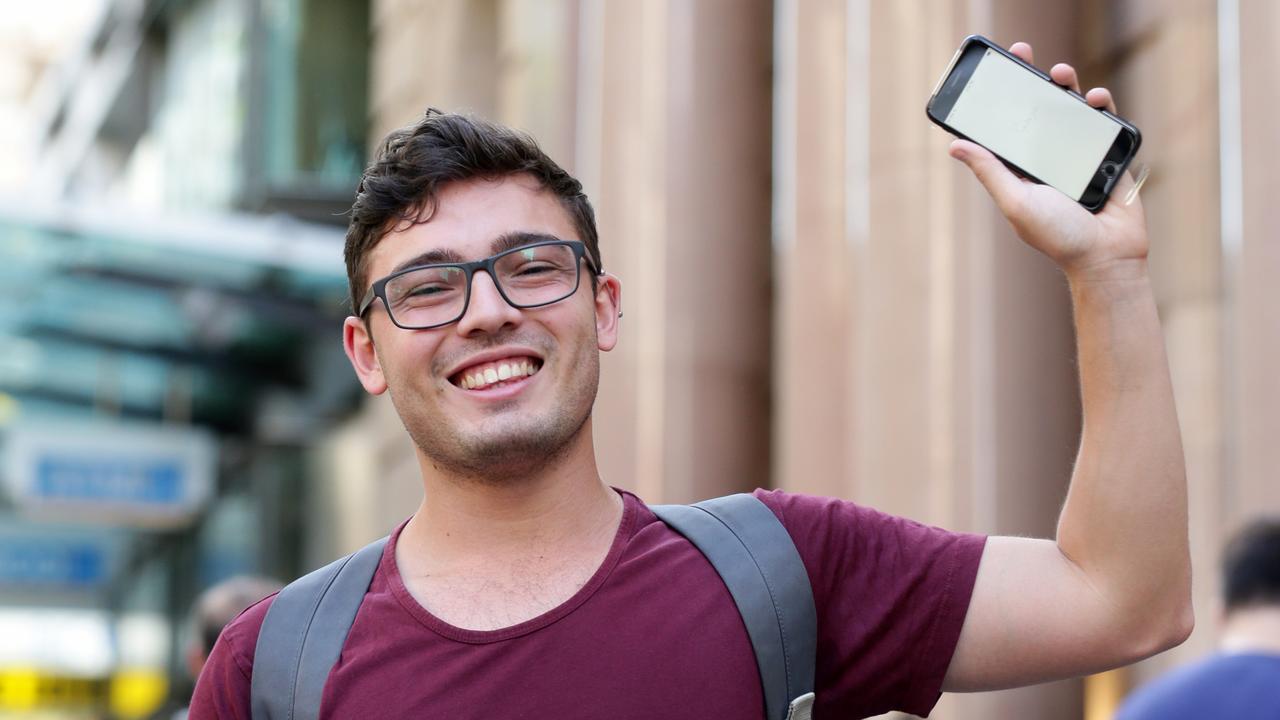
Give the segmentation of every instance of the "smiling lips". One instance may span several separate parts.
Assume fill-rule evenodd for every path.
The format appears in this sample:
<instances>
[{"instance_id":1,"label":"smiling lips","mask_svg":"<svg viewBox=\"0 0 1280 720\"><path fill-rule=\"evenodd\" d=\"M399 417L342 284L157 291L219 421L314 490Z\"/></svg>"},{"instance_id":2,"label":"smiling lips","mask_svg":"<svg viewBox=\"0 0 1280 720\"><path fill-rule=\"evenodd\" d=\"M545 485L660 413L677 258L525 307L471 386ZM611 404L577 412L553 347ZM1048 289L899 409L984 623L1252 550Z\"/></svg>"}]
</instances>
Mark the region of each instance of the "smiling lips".
<instances>
[{"instance_id":1,"label":"smiling lips","mask_svg":"<svg viewBox=\"0 0 1280 720\"><path fill-rule=\"evenodd\" d=\"M541 361L532 357L512 357L471 366L457 373L451 378L451 382L457 386L470 390L488 389L509 382L521 380L538 372L541 367Z\"/></svg>"}]
</instances>

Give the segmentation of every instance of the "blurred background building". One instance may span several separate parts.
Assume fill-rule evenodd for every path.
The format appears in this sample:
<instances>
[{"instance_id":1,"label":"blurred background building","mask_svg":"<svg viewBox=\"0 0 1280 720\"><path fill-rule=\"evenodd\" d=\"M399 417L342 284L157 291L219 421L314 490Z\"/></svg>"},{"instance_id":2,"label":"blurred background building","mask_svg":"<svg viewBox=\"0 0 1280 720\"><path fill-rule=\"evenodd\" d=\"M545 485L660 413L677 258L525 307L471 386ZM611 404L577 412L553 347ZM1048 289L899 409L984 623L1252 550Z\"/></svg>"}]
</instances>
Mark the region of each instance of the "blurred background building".
<instances>
[{"instance_id":1,"label":"blurred background building","mask_svg":"<svg viewBox=\"0 0 1280 720\"><path fill-rule=\"evenodd\" d=\"M1280 512L1280 449L1268 432L1280 425L1280 323L1271 286L1280 274L1272 180L1280 149L1273 127L1280 8L1264 0L1014 2L1003 0L48 0L4 9L0 33L0 433L0 717L148 717L185 701L181 654L191 598L216 581L245 572L290 578L385 533L415 508L421 491L411 447L388 400L362 397L339 347L346 285L340 250L346 210L367 153L387 131L414 120L428 107L471 111L528 130L585 185L597 208L605 266L624 279L625 335L605 361L595 430L604 478L653 502L679 502L760 486L836 495L935 524L979 532L1051 536L1071 469L1080 427L1069 301L1062 275L1014 237L980 188L945 153L949 138L924 118L927 95L965 34L1033 42L1040 65L1074 61L1087 84L1113 87L1123 115L1143 130L1153 274L1169 346L1188 461L1199 629L1185 646L1126 670L1016 691L944 697L933 718L1103 718L1135 683L1213 646L1216 555L1224 538L1250 516Z\"/></svg>"}]
</instances>

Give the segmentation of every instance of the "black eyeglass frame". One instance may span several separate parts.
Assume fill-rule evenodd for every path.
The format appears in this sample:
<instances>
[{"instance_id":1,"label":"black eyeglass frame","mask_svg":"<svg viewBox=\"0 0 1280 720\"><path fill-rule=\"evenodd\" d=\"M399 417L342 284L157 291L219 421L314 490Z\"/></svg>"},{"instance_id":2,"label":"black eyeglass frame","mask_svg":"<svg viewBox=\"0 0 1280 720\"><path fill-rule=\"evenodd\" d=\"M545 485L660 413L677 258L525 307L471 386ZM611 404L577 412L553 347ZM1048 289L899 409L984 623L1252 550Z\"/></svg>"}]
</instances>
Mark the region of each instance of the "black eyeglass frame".
<instances>
[{"instance_id":1,"label":"black eyeglass frame","mask_svg":"<svg viewBox=\"0 0 1280 720\"><path fill-rule=\"evenodd\" d=\"M554 300L532 304L517 304L509 297L495 273L495 265L503 257L532 248L557 245L568 246L575 255L575 269L583 259L596 276L604 275L603 271L589 255L583 242L575 240L549 240L521 245L483 259L469 262L447 263L436 263L409 267L377 280L372 284L362 300L357 316L363 318L376 299L381 299L390 320L399 328L409 330L427 330L446 326L458 321L465 315L470 303L474 273L482 269L489 275L503 300L513 307L520 309L530 309L550 305L561 301L575 294L580 286L582 273L578 270L573 288L563 296ZM392 311L385 290L387 283L401 276L426 269L443 267L460 268L465 274L465 291L463 305L457 316L448 321L426 326L413 326L400 324Z\"/></svg>"}]
</instances>

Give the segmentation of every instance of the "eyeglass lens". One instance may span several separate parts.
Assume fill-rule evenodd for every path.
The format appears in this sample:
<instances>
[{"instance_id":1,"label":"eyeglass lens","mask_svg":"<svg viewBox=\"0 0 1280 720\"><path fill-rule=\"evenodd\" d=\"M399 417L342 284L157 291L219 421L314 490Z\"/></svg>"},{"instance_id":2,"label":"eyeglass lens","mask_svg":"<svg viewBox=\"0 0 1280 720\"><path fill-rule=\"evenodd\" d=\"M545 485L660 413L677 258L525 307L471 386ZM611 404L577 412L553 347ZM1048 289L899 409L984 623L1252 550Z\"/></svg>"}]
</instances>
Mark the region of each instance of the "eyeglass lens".
<instances>
[{"instance_id":1,"label":"eyeglass lens","mask_svg":"<svg viewBox=\"0 0 1280 720\"><path fill-rule=\"evenodd\" d=\"M494 279L513 306L527 307L553 303L573 293L578 283L579 264L572 248L567 245L552 244L520 248L497 257L494 264ZM402 326L424 327L451 322L461 316L466 304L468 275L463 267L450 265L437 265L412 271L395 277L386 283L385 292L392 317Z\"/></svg>"}]
</instances>

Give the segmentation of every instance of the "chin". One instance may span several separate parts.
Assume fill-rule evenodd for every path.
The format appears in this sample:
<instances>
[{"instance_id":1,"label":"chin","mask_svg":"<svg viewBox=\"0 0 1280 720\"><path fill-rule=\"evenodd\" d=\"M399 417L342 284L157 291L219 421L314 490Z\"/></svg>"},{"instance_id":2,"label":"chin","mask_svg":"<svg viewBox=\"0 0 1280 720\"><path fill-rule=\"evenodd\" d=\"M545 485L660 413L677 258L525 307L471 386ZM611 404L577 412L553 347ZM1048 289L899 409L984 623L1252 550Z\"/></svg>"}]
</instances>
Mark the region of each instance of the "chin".
<instances>
[{"instance_id":1,"label":"chin","mask_svg":"<svg viewBox=\"0 0 1280 720\"><path fill-rule=\"evenodd\" d=\"M442 433L438 425L427 437L420 437L418 433L411 433L420 450L438 467L451 473L489 483L506 484L531 476L566 455L583 430L589 412L577 418L561 417L532 422L526 417L524 423L487 422L467 433L458 432L457 428Z\"/></svg>"}]
</instances>

